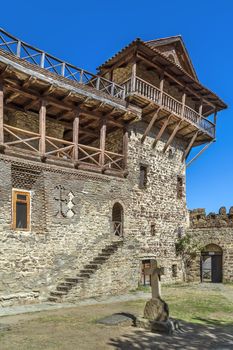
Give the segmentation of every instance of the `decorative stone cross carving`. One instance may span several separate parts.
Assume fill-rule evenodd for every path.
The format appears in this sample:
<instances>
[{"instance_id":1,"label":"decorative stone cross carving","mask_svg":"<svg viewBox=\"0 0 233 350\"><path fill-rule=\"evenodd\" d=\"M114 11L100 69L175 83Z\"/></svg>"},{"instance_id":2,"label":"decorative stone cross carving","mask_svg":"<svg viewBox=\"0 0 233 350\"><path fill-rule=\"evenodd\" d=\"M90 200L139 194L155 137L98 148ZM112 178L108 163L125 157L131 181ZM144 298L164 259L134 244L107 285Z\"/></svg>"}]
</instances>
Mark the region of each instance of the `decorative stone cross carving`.
<instances>
[{"instance_id":1,"label":"decorative stone cross carving","mask_svg":"<svg viewBox=\"0 0 233 350\"><path fill-rule=\"evenodd\" d=\"M161 292L160 279L160 275L162 275L164 270L163 267L161 267L159 268L156 260L154 259L152 259L150 260L151 266L150 268L145 268L144 273L146 274L150 274L151 276L151 283L152 295L152 299L156 299L161 298Z\"/></svg>"},{"instance_id":2,"label":"decorative stone cross carving","mask_svg":"<svg viewBox=\"0 0 233 350\"><path fill-rule=\"evenodd\" d=\"M58 210L56 214L56 217L61 218L61 217L65 217L65 214L63 210L63 203L67 204L67 200L68 199L64 198L63 192L64 194L65 188L61 185L57 185L55 188L56 191L57 189L58 195L53 198L58 202Z\"/></svg>"}]
</instances>

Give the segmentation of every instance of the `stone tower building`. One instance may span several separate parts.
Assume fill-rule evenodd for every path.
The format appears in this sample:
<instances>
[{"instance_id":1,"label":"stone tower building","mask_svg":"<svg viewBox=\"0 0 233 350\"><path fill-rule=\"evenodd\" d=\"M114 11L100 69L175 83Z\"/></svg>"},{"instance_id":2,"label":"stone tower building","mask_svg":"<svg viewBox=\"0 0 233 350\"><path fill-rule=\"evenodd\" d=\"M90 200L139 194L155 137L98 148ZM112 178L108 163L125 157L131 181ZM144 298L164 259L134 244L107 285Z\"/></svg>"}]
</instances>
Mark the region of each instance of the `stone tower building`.
<instances>
[{"instance_id":1,"label":"stone tower building","mask_svg":"<svg viewBox=\"0 0 233 350\"><path fill-rule=\"evenodd\" d=\"M52 301L71 300L94 296L121 293L137 288L139 283L149 283L149 277L142 273L150 258L155 258L164 269L163 281L178 281L182 280L181 263L175 253L175 240L186 230L188 223L185 188L185 161L192 147L212 142L215 138L216 113L227 107L218 97L199 82L181 37L174 37L146 42L136 39L100 67L97 75L71 65L29 45L1 30L0 45L0 199L0 301L2 305L48 299ZM213 113L214 123L208 119Z\"/></svg>"}]
</instances>

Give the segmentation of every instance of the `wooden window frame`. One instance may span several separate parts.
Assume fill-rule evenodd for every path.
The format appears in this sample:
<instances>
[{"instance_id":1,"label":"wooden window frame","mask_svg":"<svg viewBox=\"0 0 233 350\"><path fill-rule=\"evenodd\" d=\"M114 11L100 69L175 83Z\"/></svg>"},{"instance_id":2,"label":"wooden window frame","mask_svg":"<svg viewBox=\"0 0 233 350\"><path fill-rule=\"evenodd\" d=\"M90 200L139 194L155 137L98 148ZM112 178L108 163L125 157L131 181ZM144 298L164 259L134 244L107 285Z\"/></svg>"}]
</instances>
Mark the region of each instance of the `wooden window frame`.
<instances>
[{"instance_id":1,"label":"wooden window frame","mask_svg":"<svg viewBox=\"0 0 233 350\"><path fill-rule=\"evenodd\" d=\"M18 231L30 231L31 229L31 192L29 191L17 189L13 189L12 192L12 226L13 230ZM25 228L20 228L16 227L16 206L17 202L24 203L26 203L27 207L27 227ZM22 195L26 196L26 200L21 199L17 199L17 195Z\"/></svg>"}]
</instances>

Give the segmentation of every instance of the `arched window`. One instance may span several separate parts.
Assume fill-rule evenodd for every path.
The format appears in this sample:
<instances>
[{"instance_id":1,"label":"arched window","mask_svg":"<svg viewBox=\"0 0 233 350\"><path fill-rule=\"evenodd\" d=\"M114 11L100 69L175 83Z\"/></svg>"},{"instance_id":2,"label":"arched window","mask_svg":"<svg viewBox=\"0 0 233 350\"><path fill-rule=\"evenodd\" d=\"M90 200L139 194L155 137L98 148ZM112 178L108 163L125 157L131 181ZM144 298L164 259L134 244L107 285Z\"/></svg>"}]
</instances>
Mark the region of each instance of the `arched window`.
<instances>
[{"instance_id":1,"label":"arched window","mask_svg":"<svg viewBox=\"0 0 233 350\"><path fill-rule=\"evenodd\" d=\"M112 210L112 215L113 231L114 235L119 236L119 237L123 236L123 208L121 204L117 202L117 203L114 204Z\"/></svg>"}]
</instances>

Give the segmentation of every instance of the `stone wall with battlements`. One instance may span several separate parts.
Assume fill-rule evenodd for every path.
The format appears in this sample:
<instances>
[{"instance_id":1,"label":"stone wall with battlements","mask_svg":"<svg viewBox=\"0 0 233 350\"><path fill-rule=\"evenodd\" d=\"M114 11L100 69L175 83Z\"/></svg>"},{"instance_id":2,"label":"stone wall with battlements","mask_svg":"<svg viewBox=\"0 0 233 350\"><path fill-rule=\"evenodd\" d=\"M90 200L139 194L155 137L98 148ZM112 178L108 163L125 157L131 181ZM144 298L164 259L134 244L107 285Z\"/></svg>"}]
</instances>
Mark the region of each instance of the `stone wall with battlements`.
<instances>
[{"instance_id":1,"label":"stone wall with battlements","mask_svg":"<svg viewBox=\"0 0 233 350\"><path fill-rule=\"evenodd\" d=\"M228 212L225 207L221 207L218 213L213 213L206 214L206 210L201 208L190 211L190 227L187 231L188 234L192 235L195 240L199 242L200 245L204 250L207 245L216 245L222 249L222 260L223 264L222 268L223 278L223 282L233 282L233 207L231 207ZM189 281L200 281L200 255L198 255L192 262L189 267L188 276Z\"/></svg>"},{"instance_id":2,"label":"stone wall with battlements","mask_svg":"<svg viewBox=\"0 0 233 350\"><path fill-rule=\"evenodd\" d=\"M181 263L175 253L175 240L179 232L186 229L188 220L186 207L185 180L182 197L177 196L177 176L185 177L185 170L182 158L184 147L182 140L176 139L164 154L163 147L169 136L165 134L153 150L152 145L158 130L153 129L142 145L141 138L147 125L139 121L129 126L128 178L119 178L51 165L44 163L23 160L12 156L0 155L0 301L0 305L8 305L46 300L50 292L66 277L75 277L80 269L98 255L101 250L114 239L112 224L112 208L115 202L120 202L124 209L124 224L123 245L96 273L80 291L73 295L73 300L97 295L118 294L137 288L140 278L141 260L155 257L166 270L161 282L178 281L182 279ZM13 231L12 226L12 187L31 191L31 231ZM147 183L144 189L139 187L140 164L147 166ZM177 275L173 276L172 265L177 265Z\"/></svg>"}]
</instances>

